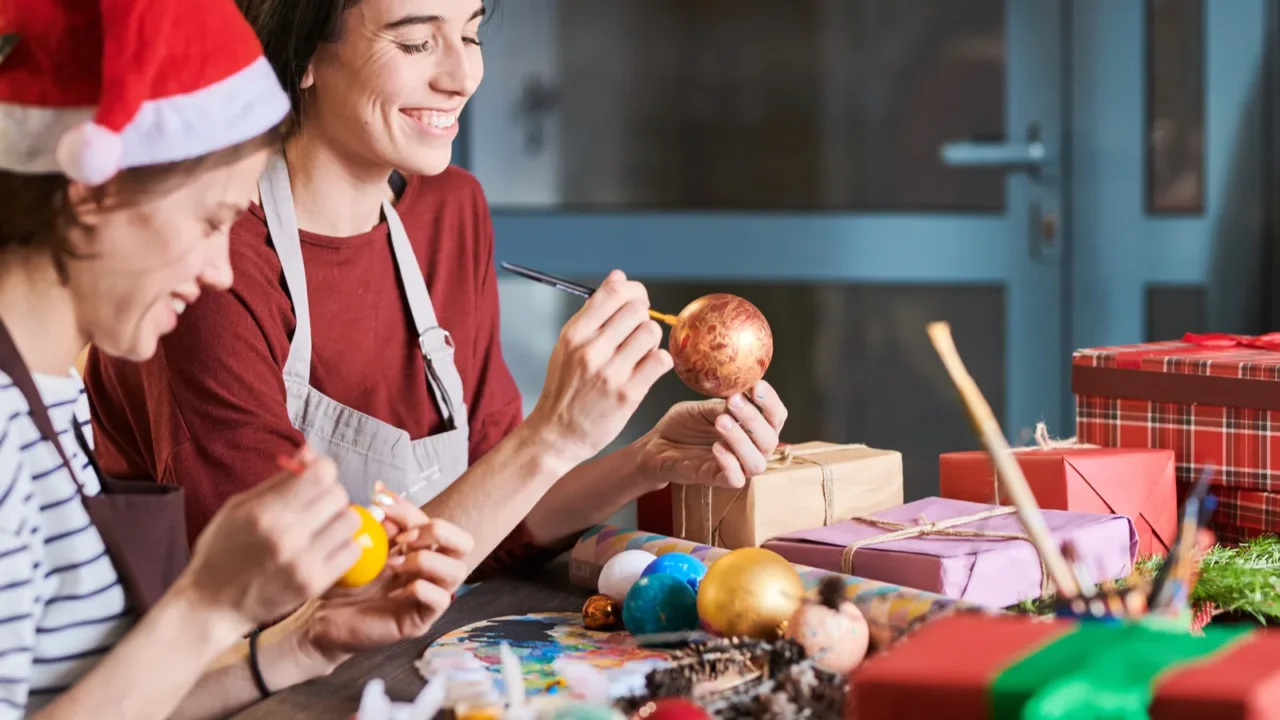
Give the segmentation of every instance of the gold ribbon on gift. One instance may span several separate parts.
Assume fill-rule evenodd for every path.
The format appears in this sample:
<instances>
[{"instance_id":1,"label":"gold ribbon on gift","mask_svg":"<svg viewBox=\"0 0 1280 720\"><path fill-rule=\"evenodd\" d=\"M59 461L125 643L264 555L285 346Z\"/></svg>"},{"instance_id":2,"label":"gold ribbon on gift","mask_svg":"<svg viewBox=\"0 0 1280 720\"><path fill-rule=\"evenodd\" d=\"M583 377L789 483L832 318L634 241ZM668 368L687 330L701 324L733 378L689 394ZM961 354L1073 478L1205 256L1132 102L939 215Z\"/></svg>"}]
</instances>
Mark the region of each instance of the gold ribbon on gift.
<instances>
[{"instance_id":1,"label":"gold ribbon on gift","mask_svg":"<svg viewBox=\"0 0 1280 720\"><path fill-rule=\"evenodd\" d=\"M1010 449L1014 453L1034 451L1069 449L1091 449L1101 447L1097 445L1078 442L1076 437L1064 439L1051 438L1048 432L1046 422L1037 422L1034 433L1035 445ZM1001 491L999 479L993 473L993 504L1001 504Z\"/></svg>"},{"instance_id":2,"label":"gold ribbon on gift","mask_svg":"<svg viewBox=\"0 0 1280 720\"><path fill-rule=\"evenodd\" d=\"M823 475L821 489L824 505L824 516L823 527L836 521L834 502L834 473L831 465L812 456L851 449L866 448L866 444L844 444L808 448L798 451L790 445L779 446L769 457L766 471L780 469L795 463L804 463L818 467ZM753 478L748 478L746 482L726 507L717 520L712 517L712 486L704 485L698 487L700 506L704 513L706 533L702 538L687 538L687 509L685 503L687 484L678 485L677 501L680 507L678 537L703 544L720 546L720 526L729 512L750 486Z\"/></svg>"},{"instance_id":3,"label":"gold ribbon on gift","mask_svg":"<svg viewBox=\"0 0 1280 720\"><path fill-rule=\"evenodd\" d=\"M922 516L918 525L911 525L869 516L856 516L849 519L885 528L890 532L860 540L847 546L842 554L841 573L852 575L854 554L859 549L871 545L918 537L953 537L1021 540L1032 542L1026 534L989 531L957 529L958 527L983 520L1016 513L1015 507L1001 507L981 512L930 523ZM1051 589L1050 578L1043 560L1037 551L1041 572L1041 597L1047 595Z\"/></svg>"}]
</instances>

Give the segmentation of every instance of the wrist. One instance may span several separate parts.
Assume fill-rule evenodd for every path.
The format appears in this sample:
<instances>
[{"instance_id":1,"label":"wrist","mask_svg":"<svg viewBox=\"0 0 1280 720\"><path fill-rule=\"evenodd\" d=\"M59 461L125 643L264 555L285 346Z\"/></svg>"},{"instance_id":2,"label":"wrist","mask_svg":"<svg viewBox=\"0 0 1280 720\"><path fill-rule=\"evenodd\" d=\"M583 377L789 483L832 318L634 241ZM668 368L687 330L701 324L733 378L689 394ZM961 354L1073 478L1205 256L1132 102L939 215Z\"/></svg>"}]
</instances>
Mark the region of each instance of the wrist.
<instances>
[{"instance_id":1,"label":"wrist","mask_svg":"<svg viewBox=\"0 0 1280 720\"><path fill-rule=\"evenodd\" d=\"M193 640L211 646L215 655L225 650L247 635L254 626L237 611L223 605L199 590L191 580L188 572L180 576L152 610L166 616L172 615L197 635Z\"/></svg>"},{"instance_id":2,"label":"wrist","mask_svg":"<svg viewBox=\"0 0 1280 720\"><path fill-rule=\"evenodd\" d=\"M313 678L327 675L352 655L320 642L318 628L324 617L318 609L318 601L312 600L283 621L263 632L258 641L258 658L263 680L273 693Z\"/></svg>"},{"instance_id":3,"label":"wrist","mask_svg":"<svg viewBox=\"0 0 1280 720\"><path fill-rule=\"evenodd\" d=\"M566 438L560 429L536 408L528 418L515 429L509 436L527 457L518 463L524 466L528 477L536 478L547 477L553 482L592 456L578 444Z\"/></svg>"},{"instance_id":4,"label":"wrist","mask_svg":"<svg viewBox=\"0 0 1280 720\"><path fill-rule=\"evenodd\" d=\"M626 486L639 489L638 496L661 489L667 486L670 480L670 473L662 471L661 464L653 461L653 446L658 436L655 428L615 453L619 456L619 467L625 478Z\"/></svg>"}]
</instances>

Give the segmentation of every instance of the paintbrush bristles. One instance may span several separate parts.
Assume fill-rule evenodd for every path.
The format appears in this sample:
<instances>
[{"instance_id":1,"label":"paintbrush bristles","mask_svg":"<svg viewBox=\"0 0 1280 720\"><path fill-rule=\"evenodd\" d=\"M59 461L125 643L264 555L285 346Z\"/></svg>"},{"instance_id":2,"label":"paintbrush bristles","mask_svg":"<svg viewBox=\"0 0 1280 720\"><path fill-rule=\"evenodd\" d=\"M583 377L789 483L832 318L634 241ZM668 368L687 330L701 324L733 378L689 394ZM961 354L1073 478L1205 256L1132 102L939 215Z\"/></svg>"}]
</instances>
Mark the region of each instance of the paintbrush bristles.
<instances>
[{"instance_id":1,"label":"paintbrush bristles","mask_svg":"<svg viewBox=\"0 0 1280 720\"><path fill-rule=\"evenodd\" d=\"M934 322L927 326L928 335L956 387L981 439L996 468L998 480L1015 507L1017 514L1029 537L1039 553L1060 595L1073 597L1079 594L1079 585L1054 541L1036 501L992 411L977 385L967 371L955 346L948 322Z\"/></svg>"}]
</instances>

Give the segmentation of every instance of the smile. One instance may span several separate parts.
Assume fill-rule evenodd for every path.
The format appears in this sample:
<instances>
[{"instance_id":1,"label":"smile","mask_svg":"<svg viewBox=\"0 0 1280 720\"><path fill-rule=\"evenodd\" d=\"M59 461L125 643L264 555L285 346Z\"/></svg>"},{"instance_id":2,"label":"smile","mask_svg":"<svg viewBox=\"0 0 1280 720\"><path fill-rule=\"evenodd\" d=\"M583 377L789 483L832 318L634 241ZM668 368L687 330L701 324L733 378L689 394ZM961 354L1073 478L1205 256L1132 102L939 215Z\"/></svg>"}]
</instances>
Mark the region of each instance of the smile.
<instances>
[{"instance_id":1,"label":"smile","mask_svg":"<svg viewBox=\"0 0 1280 720\"><path fill-rule=\"evenodd\" d=\"M183 299L170 296L169 301L170 305L174 312L179 316L184 312L188 305L188 303Z\"/></svg>"},{"instance_id":2,"label":"smile","mask_svg":"<svg viewBox=\"0 0 1280 720\"><path fill-rule=\"evenodd\" d=\"M457 123L458 111L448 112L444 112L432 110L402 109L402 113L419 123L433 128L446 129L453 127Z\"/></svg>"}]
</instances>

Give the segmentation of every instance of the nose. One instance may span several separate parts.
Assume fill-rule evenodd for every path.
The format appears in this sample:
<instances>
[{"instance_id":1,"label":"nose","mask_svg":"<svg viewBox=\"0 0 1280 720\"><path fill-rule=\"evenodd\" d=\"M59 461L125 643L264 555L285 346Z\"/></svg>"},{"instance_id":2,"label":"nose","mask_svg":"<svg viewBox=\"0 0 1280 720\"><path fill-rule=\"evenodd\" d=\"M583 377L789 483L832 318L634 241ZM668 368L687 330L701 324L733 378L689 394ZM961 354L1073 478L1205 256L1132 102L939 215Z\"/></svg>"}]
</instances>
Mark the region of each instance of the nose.
<instances>
[{"instance_id":1,"label":"nose","mask_svg":"<svg viewBox=\"0 0 1280 720\"><path fill-rule=\"evenodd\" d=\"M198 277L198 281L202 286L224 291L231 287L233 280L233 273L229 253L229 239L225 233L221 242L212 243L213 247Z\"/></svg>"},{"instance_id":2,"label":"nose","mask_svg":"<svg viewBox=\"0 0 1280 720\"><path fill-rule=\"evenodd\" d=\"M462 42L446 43L440 54L431 81L432 88L439 92L469 97L477 90L483 70L482 60L478 57L478 53L468 52L466 45Z\"/></svg>"}]
</instances>

